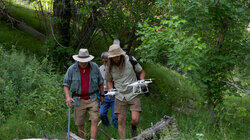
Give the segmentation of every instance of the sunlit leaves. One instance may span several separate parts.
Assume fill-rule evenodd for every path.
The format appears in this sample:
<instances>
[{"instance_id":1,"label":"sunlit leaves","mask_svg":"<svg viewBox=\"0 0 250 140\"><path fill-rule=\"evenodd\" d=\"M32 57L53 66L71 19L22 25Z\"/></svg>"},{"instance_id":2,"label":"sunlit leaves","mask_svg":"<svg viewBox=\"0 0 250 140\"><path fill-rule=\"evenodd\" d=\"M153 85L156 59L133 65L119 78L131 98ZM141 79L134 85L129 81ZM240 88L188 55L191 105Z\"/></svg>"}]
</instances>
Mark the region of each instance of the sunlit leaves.
<instances>
[{"instance_id":1,"label":"sunlit leaves","mask_svg":"<svg viewBox=\"0 0 250 140\"><path fill-rule=\"evenodd\" d=\"M186 72L191 70L195 67L198 66L195 59L199 59L202 55L201 50L205 48L206 45L199 42L200 39L196 36L189 36L186 31L181 30L182 25L187 21L181 19L177 16L173 16L169 21L167 16L162 20L158 26L154 25L149 25L146 21L143 25L139 24L140 29L138 32L141 36L140 40L143 41L140 47L138 48L143 55L142 61L146 62L150 60L157 63L163 63L167 60L167 64L173 67L178 65L180 69L184 70Z\"/></svg>"}]
</instances>

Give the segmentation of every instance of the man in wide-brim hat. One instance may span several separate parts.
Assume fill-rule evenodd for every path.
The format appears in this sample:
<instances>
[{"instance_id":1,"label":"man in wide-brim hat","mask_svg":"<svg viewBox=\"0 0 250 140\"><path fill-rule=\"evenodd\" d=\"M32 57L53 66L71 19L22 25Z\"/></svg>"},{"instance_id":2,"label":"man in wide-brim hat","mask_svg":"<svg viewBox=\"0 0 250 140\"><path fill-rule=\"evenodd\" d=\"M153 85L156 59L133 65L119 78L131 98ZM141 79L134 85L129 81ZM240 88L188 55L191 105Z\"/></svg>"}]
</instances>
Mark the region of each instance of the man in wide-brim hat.
<instances>
[{"instance_id":1,"label":"man in wide-brim hat","mask_svg":"<svg viewBox=\"0 0 250 140\"><path fill-rule=\"evenodd\" d=\"M77 55L73 55L73 58L76 62L68 68L67 72L63 81L63 86L66 97L66 101L68 106L71 106L71 101L75 103L74 112L75 123L78 127L78 135L82 138L84 138L84 126L87 112L89 112L89 120L91 120L91 138L92 140L96 139L97 128L99 113L98 103L97 98L97 94L101 93L101 97L100 98L103 105L104 101L103 80L101 73L97 64L91 61L94 57L90 55L87 49L80 49L78 54ZM72 93L72 96L70 96L69 91L70 89Z\"/></svg>"},{"instance_id":2,"label":"man in wide-brim hat","mask_svg":"<svg viewBox=\"0 0 250 140\"><path fill-rule=\"evenodd\" d=\"M115 112L118 116L118 132L120 136L121 139L124 139L126 134L126 116L128 107L129 107L132 115L132 120L131 124L132 136L136 136L137 127L139 123L139 119L141 110L141 106L140 99L138 95L133 93L133 88L128 86L127 87L128 83L133 83L137 81L136 73L140 73L140 79L144 81L145 73L141 66L136 60L133 56L132 58L134 63L135 62L137 63L134 65L131 63L130 56L126 55L126 54L121 48L118 44L114 44L109 47L108 54L108 65L106 73L106 77L107 85L109 92L113 87L113 86L118 90L120 94L116 95L115 98Z\"/></svg>"}]
</instances>

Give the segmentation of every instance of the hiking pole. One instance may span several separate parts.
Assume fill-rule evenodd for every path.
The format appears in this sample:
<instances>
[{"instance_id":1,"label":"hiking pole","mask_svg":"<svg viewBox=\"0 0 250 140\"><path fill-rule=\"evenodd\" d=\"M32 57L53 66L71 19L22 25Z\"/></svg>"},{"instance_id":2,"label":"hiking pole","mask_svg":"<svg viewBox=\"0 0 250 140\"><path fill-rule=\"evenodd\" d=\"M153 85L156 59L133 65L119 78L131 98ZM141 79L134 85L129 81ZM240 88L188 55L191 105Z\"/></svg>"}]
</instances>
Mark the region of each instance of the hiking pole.
<instances>
[{"instance_id":1,"label":"hiking pole","mask_svg":"<svg viewBox=\"0 0 250 140\"><path fill-rule=\"evenodd\" d=\"M68 118L68 133L67 140L70 140L70 135L69 137L70 133L70 107L69 105Z\"/></svg>"}]
</instances>

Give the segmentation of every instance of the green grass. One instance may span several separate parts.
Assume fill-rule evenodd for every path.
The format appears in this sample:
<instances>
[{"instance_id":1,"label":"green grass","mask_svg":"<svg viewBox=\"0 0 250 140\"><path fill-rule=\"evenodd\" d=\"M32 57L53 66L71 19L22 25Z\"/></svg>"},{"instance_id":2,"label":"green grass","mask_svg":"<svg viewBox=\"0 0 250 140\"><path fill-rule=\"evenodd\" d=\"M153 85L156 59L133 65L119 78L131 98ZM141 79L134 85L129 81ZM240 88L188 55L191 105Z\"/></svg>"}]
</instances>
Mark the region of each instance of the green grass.
<instances>
[{"instance_id":1,"label":"green grass","mask_svg":"<svg viewBox=\"0 0 250 140\"><path fill-rule=\"evenodd\" d=\"M23 32L14 28L12 28L11 24L7 24L4 22L0 21L0 42L4 47L7 50L11 49L13 45L18 50L20 50L28 52L31 54L35 54L38 56L44 55L46 51L43 47L44 43L41 41L32 36L28 33L27 32Z\"/></svg>"},{"instance_id":2,"label":"green grass","mask_svg":"<svg viewBox=\"0 0 250 140\"><path fill-rule=\"evenodd\" d=\"M38 31L44 34L46 33L43 22L43 18L42 18L41 14L40 14L34 10L23 6L15 3L13 2L9 2L11 3L7 3L6 2L8 11L10 14L11 15L18 20L23 22L27 24L27 25L32 27ZM38 16L39 15L39 18Z\"/></svg>"},{"instance_id":3,"label":"green grass","mask_svg":"<svg viewBox=\"0 0 250 140\"><path fill-rule=\"evenodd\" d=\"M0 60L1 66L0 72L1 76L0 85L0 138L5 140L17 138L41 138L45 135L51 138L66 138L67 130L67 116L68 110L65 103L65 98L60 84L64 75L59 75L50 72L52 67L46 61L38 62L35 57L29 57L19 52L15 51L11 53L1 50ZM161 134L162 139L200 139L204 140L225 139L248 139L250 136L248 132L249 128L249 115L250 97L246 97L242 98L234 96L226 96L224 104L215 108L215 116L217 120L215 124L211 123L209 114L206 105L199 95L199 89L190 82L188 78L184 77L173 71L159 65L149 64L142 65L147 72L147 78L153 78L155 79L151 85L149 85L150 91L150 96L141 95L142 111L138 131L140 132L148 128L157 122L165 115L174 117L180 130L179 135L169 135L167 130ZM119 138L117 130L111 128L107 128L100 125L102 129L114 138ZM127 129L126 134L127 138L131 137L130 129L131 119L131 115L129 111L127 113ZM72 110L71 115L71 131L77 135L77 129L75 125ZM87 139L90 137L90 122L86 122ZM100 131L96 137L100 140L106 140L106 138ZM190 103L191 99L194 103Z\"/></svg>"}]
</instances>

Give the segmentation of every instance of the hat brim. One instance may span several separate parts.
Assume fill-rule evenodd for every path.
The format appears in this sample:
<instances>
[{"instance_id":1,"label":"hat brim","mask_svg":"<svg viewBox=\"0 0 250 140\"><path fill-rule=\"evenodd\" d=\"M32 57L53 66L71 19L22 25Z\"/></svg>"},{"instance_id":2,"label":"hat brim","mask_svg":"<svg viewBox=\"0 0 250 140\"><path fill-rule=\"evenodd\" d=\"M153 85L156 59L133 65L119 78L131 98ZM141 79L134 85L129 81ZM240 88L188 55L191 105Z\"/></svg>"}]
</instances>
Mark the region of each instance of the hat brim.
<instances>
[{"instance_id":1,"label":"hat brim","mask_svg":"<svg viewBox=\"0 0 250 140\"><path fill-rule=\"evenodd\" d=\"M125 57L126 54L127 53L123 51L119 54L114 54L110 55L109 53L108 58L112 58L117 56L124 55Z\"/></svg>"},{"instance_id":2,"label":"hat brim","mask_svg":"<svg viewBox=\"0 0 250 140\"><path fill-rule=\"evenodd\" d=\"M84 58L79 58L78 55L74 55L72 56L75 61L82 62L88 62L94 59L94 56L90 55L88 56L90 57Z\"/></svg>"}]
</instances>

